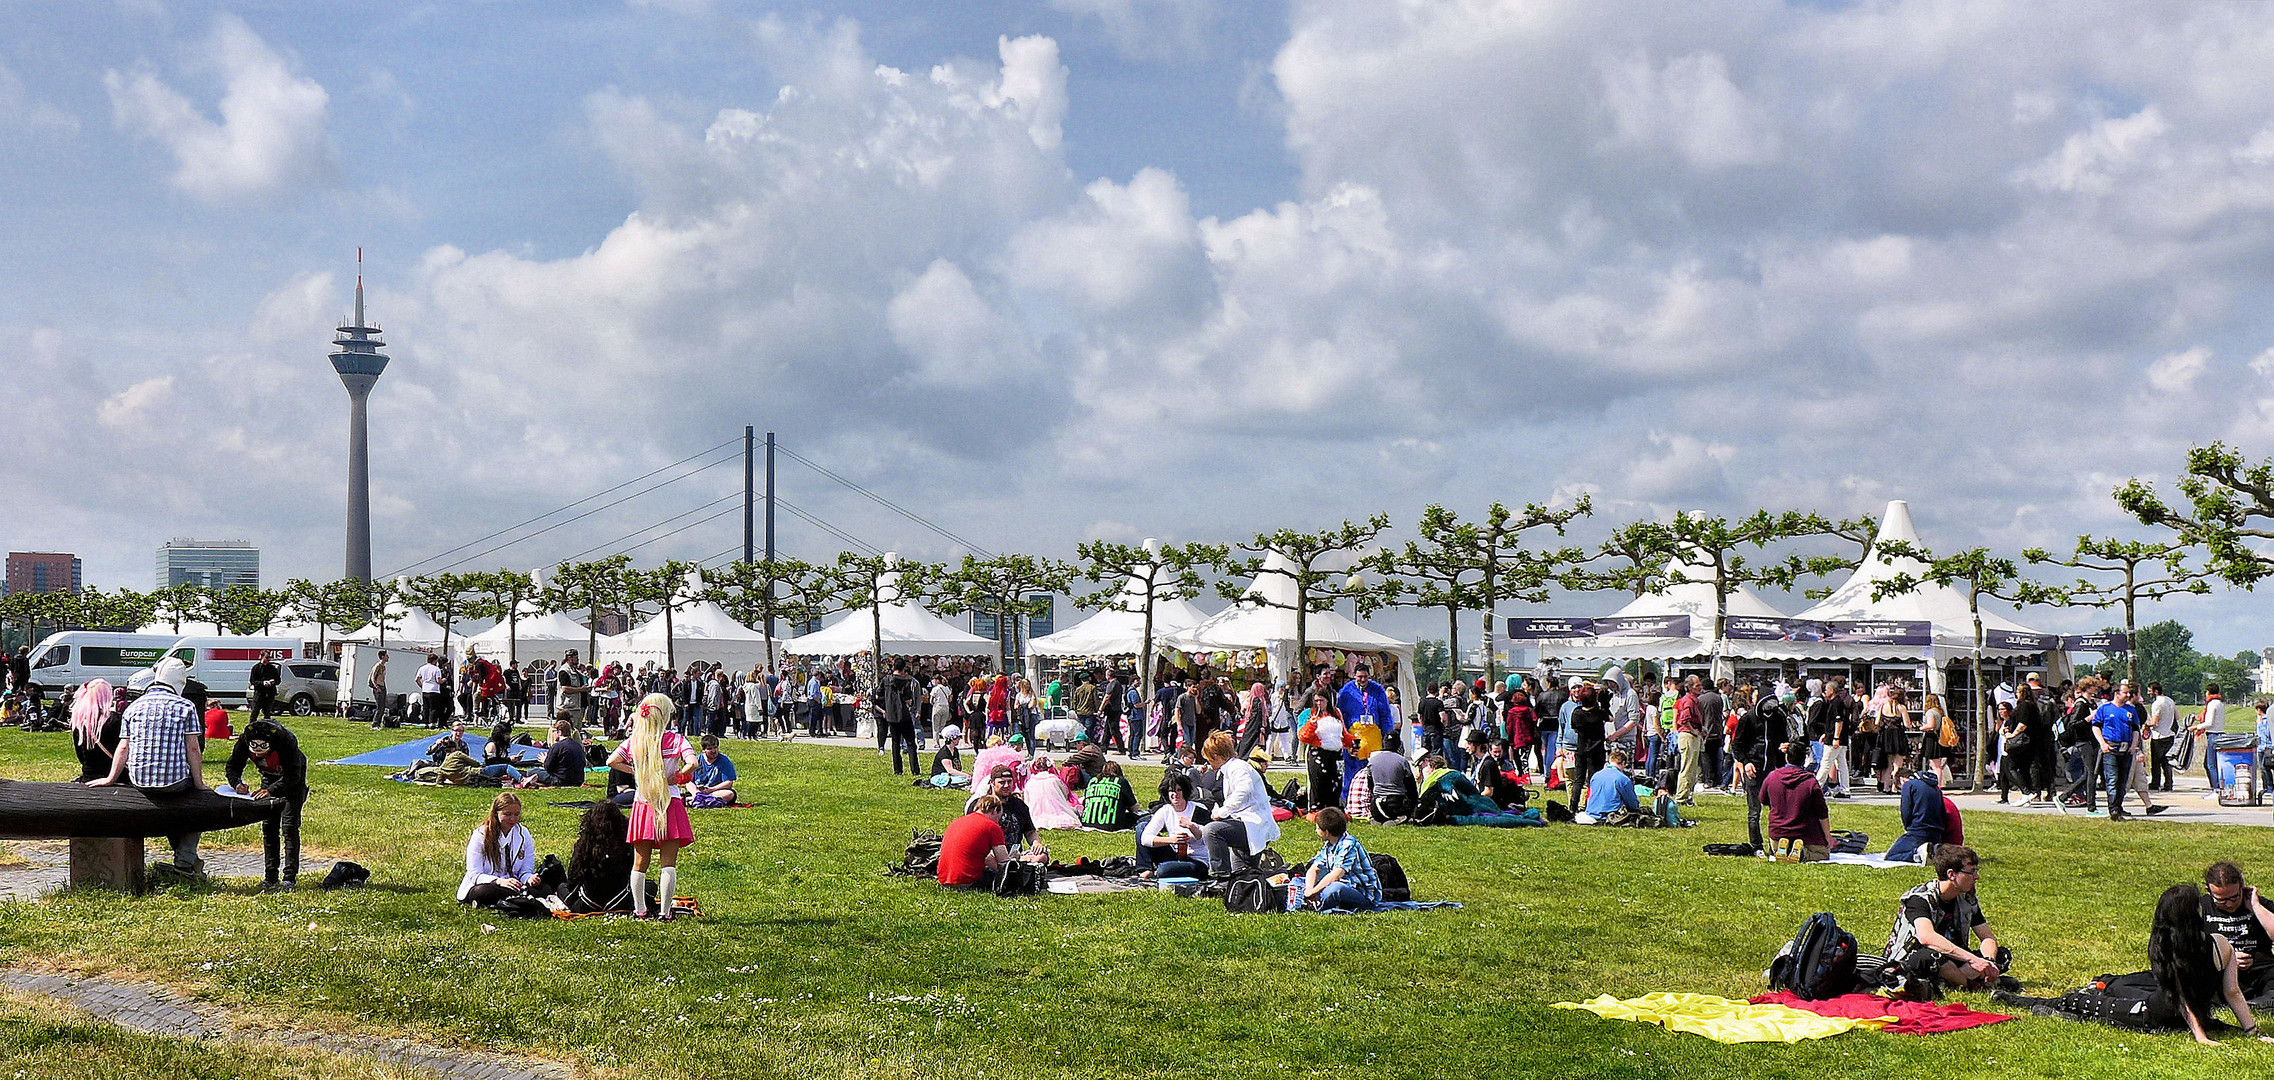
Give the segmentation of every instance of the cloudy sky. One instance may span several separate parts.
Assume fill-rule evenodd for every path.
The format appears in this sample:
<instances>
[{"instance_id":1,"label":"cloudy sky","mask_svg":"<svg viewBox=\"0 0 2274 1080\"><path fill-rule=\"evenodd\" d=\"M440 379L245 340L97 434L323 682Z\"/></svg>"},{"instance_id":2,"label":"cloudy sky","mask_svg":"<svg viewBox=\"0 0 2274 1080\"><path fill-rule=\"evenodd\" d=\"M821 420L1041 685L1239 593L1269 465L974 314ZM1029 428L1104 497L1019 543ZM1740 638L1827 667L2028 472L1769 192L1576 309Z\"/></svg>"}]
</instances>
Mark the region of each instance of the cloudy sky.
<instances>
[{"instance_id":1,"label":"cloudy sky","mask_svg":"<svg viewBox=\"0 0 2274 1080\"><path fill-rule=\"evenodd\" d=\"M346 400L322 356L351 295L356 247L394 359L373 400L375 567L396 569L736 437L747 423L987 548L1067 555L1083 537L1210 539L1386 512L1407 527L1423 508L1595 496L1605 525L1685 507L1866 512L1908 498L1929 545L2007 549L2129 529L2107 494L2125 476L2169 476L2189 445L2219 438L2274 453L2274 5L1959 2L1615 4L1596 0L987 0L964 3L186 3L17 0L0 17L0 491L6 547L80 551L96 584L148 587L152 549L170 535L251 537L264 549L269 582L338 570ZM724 466L483 557L483 564L532 567L702 520L740 481ZM786 460L782 496L866 542L936 559L954 545ZM2274 617L2242 593L2164 605L2222 652L2274 643ZM666 535L635 554L702 558L739 545L739 514ZM785 516L784 548L825 558L839 542ZM2029 620L2055 630L2100 626L2099 613L2040 612ZM1557 610L1593 614L1616 599L1577 597Z\"/></svg>"}]
</instances>

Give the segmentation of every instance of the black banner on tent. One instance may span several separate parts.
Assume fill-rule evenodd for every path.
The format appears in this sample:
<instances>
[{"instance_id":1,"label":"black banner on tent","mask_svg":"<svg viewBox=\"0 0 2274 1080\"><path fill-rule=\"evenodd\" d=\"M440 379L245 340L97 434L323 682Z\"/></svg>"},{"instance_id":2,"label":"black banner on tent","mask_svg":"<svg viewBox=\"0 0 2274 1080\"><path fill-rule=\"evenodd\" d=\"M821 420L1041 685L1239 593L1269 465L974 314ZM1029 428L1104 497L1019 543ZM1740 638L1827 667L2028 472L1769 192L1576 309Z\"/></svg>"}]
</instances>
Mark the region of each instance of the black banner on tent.
<instances>
[{"instance_id":1,"label":"black banner on tent","mask_svg":"<svg viewBox=\"0 0 2274 1080\"><path fill-rule=\"evenodd\" d=\"M2060 639L2060 647L2066 651L2129 652L2130 644L2128 634L2121 632L2074 635L2063 635Z\"/></svg>"},{"instance_id":2,"label":"black banner on tent","mask_svg":"<svg viewBox=\"0 0 2274 1080\"><path fill-rule=\"evenodd\" d=\"M1790 618L1744 617L1731 616L1725 620L1725 635L1732 640L1803 642L1908 646L1924 646L1932 643L1931 623L1923 621L1895 621L1873 620L1834 622Z\"/></svg>"},{"instance_id":3,"label":"black banner on tent","mask_svg":"<svg viewBox=\"0 0 2274 1080\"><path fill-rule=\"evenodd\" d=\"M2061 648L2061 635L2045 633L1984 629L1984 648L2025 652L2041 652Z\"/></svg>"},{"instance_id":4,"label":"black banner on tent","mask_svg":"<svg viewBox=\"0 0 2274 1080\"><path fill-rule=\"evenodd\" d=\"M1686 615L1587 618L1508 618L1507 636L1514 640L1589 638L1685 638L1690 636L1690 617Z\"/></svg>"}]
</instances>

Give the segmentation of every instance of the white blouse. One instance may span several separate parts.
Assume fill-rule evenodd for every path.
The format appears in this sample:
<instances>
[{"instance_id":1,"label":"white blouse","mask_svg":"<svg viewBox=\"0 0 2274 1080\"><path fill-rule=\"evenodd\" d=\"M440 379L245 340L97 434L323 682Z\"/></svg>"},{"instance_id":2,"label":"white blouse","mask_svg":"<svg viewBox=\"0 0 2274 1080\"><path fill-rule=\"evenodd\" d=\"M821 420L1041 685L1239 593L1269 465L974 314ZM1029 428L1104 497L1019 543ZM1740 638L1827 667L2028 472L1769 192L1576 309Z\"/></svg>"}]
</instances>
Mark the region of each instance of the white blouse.
<instances>
[{"instance_id":1,"label":"white blouse","mask_svg":"<svg viewBox=\"0 0 2274 1080\"><path fill-rule=\"evenodd\" d=\"M1211 820L1238 820L1246 827L1250 853L1259 853L1271 842L1279 838L1280 831L1274 816L1265 784L1254 768L1244 761L1235 759L1225 763L1219 770L1225 800Z\"/></svg>"},{"instance_id":2,"label":"white blouse","mask_svg":"<svg viewBox=\"0 0 2274 1080\"><path fill-rule=\"evenodd\" d=\"M520 882L535 873L534 842L525 826L518 825L499 839L499 858L492 862L484 849L483 837L485 826L475 828L469 840L466 853L466 870L457 894L457 900L465 901L472 889L479 884L510 881Z\"/></svg>"}]
</instances>

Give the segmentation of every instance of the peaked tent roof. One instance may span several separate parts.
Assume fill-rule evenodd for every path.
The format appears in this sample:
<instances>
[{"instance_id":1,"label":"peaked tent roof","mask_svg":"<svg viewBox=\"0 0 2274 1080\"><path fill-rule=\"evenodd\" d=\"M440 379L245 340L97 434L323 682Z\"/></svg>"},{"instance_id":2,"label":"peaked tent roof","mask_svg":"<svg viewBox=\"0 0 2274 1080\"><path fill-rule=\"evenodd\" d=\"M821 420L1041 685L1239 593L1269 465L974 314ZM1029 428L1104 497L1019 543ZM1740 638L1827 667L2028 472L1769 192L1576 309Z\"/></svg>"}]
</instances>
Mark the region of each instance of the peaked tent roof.
<instances>
[{"instance_id":1,"label":"peaked tent roof","mask_svg":"<svg viewBox=\"0 0 2274 1080\"><path fill-rule=\"evenodd\" d=\"M885 655L932 656L1000 656L1000 643L961 630L920 605L905 601L893 601L881 605L882 644ZM849 610L844 618L818 631L787 640L783 647L786 653L803 656L848 656L872 651L876 626L869 607ZM889 575L880 592L887 597L897 595L897 574ZM897 561L895 553L886 553L887 561Z\"/></svg>"},{"instance_id":2,"label":"peaked tent roof","mask_svg":"<svg viewBox=\"0 0 2274 1080\"><path fill-rule=\"evenodd\" d=\"M1261 649L1266 652L1273 677L1282 680L1293 667L1296 632L1295 592L1291 563L1274 552L1268 556L1241 601L1187 629L1167 634L1167 643L1187 653ZM1308 647L1391 653L1399 658L1401 700L1417 702L1413 644L1374 632L1334 611L1310 612L1305 620L1303 638Z\"/></svg>"},{"instance_id":3,"label":"peaked tent roof","mask_svg":"<svg viewBox=\"0 0 2274 1080\"><path fill-rule=\"evenodd\" d=\"M1886 542L1899 541L1916 548L1921 546L1905 500L1894 500L1888 504L1870 553L1850 577L1821 602L1800 614L1798 618L1825 621L1885 620L1930 622L1936 649L1971 651L1975 645L1973 621L1965 596L1954 587L1924 581L1908 593L1873 599L1874 585L1900 574L1923 575L1927 566L1912 557L1889 558L1882 554ZM2000 613L1984 609L1980 615L1984 629L2037 633ZM1894 655L1910 658L1924 655L1919 647L1847 646L1849 650L1859 649L1873 656ZM1844 647L1789 643L1775 643L1815 657L1837 652ZM2010 656L2027 654L1985 649L1984 655Z\"/></svg>"},{"instance_id":4,"label":"peaked tent roof","mask_svg":"<svg viewBox=\"0 0 2274 1080\"><path fill-rule=\"evenodd\" d=\"M446 636L441 625L419 608L395 604L390 606L390 624L384 636L386 644L390 646L400 644L407 647L440 648ZM340 635L335 640L363 643L379 643L381 636L377 628L369 624L353 632ZM453 645L462 645L467 635L454 631L447 636Z\"/></svg>"},{"instance_id":5,"label":"peaked tent roof","mask_svg":"<svg viewBox=\"0 0 2274 1080\"><path fill-rule=\"evenodd\" d=\"M739 622L716 603L705 600L674 612L671 617L669 649L666 645L665 621L661 613L626 633L607 639L599 649L600 661L638 664L650 661L683 665L699 660L743 669L765 663L767 634ZM775 639L775 656L781 653L782 639Z\"/></svg>"},{"instance_id":6,"label":"peaked tent roof","mask_svg":"<svg viewBox=\"0 0 2274 1080\"><path fill-rule=\"evenodd\" d=\"M184 621L177 630L172 622L160 620L151 622L137 629L136 634L179 637L190 636L210 637L239 636L215 623Z\"/></svg>"},{"instance_id":7,"label":"peaked tent roof","mask_svg":"<svg viewBox=\"0 0 2274 1080\"><path fill-rule=\"evenodd\" d=\"M1134 575L1111 604L1071 627L1028 641L1029 652L1041 656L1104 656L1137 655L1142 651L1147 585L1143 579ZM1157 599L1152 602L1154 639L1157 648L1170 633L1195 626L1207 619L1207 614L1186 600Z\"/></svg>"},{"instance_id":8,"label":"peaked tent roof","mask_svg":"<svg viewBox=\"0 0 2274 1080\"><path fill-rule=\"evenodd\" d=\"M1692 634L1685 638L1553 639L1540 642L1543 655L1558 658L1643 659L1681 658L1714 655L1719 651L1713 637L1716 603L1710 568L1670 561L1669 573L1680 571L1686 579L1635 599L1615 612L1613 617L1655 617L1689 615ZM1749 586L1739 585L1728 594L1725 615L1735 617L1785 618L1785 614L1766 602ZM1728 651L1750 656L1750 642L1727 642Z\"/></svg>"}]
</instances>

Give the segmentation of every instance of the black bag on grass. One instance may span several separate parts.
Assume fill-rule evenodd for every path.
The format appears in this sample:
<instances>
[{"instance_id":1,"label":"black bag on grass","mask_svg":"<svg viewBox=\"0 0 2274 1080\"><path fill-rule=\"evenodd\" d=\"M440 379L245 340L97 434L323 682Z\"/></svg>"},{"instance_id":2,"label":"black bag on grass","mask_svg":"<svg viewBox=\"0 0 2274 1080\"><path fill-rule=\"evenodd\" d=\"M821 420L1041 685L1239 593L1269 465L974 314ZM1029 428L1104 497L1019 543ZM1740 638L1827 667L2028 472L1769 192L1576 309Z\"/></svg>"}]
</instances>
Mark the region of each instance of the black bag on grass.
<instances>
[{"instance_id":1,"label":"black bag on grass","mask_svg":"<svg viewBox=\"0 0 2274 1080\"><path fill-rule=\"evenodd\" d=\"M1369 852L1369 858L1380 881L1382 894L1381 900L1385 902L1409 902L1412 898L1409 881L1401 865L1395 857L1383 854Z\"/></svg>"},{"instance_id":2,"label":"black bag on grass","mask_svg":"<svg viewBox=\"0 0 2274 1080\"><path fill-rule=\"evenodd\" d=\"M1803 1000L1823 1000L1853 992L1857 985L1857 943L1853 935L1839 927L1833 914L1820 912L1810 916L1790 943L1781 950L1768 969L1768 987L1773 990L1788 990Z\"/></svg>"},{"instance_id":3,"label":"black bag on grass","mask_svg":"<svg viewBox=\"0 0 2274 1080\"><path fill-rule=\"evenodd\" d=\"M1000 867L994 890L997 896L1024 896L1038 894L1044 891L1046 871L1042 866L1020 860L1015 860Z\"/></svg>"},{"instance_id":4,"label":"black bag on grass","mask_svg":"<svg viewBox=\"0 0 2274 1080\"><path fill-rule=\"evenodd\" d=\"M887 865L886 874L894 876L925 877L936 878L942 838L940 834L928 833L918 829L912 831L912 837L905 849L903 863L896 865Z\"/></svg>"},{"instance_id":5,"label":"black bag on grass","mask_svg":"<svg viewBox=\"0 0 2274 1080\"><path fill-rule=\"evenodd\" d=\"M1269 873L1250 870L1235 874L1226 882L1223 900L1227 911L1233 913L1285 913L1287 886L1274 884Z\"/></svg>"}]
</instances>

